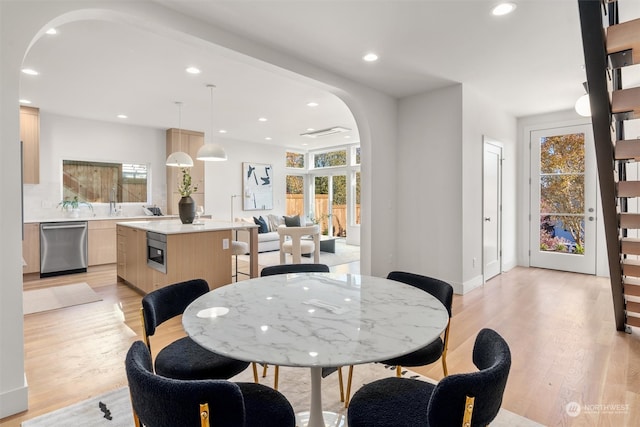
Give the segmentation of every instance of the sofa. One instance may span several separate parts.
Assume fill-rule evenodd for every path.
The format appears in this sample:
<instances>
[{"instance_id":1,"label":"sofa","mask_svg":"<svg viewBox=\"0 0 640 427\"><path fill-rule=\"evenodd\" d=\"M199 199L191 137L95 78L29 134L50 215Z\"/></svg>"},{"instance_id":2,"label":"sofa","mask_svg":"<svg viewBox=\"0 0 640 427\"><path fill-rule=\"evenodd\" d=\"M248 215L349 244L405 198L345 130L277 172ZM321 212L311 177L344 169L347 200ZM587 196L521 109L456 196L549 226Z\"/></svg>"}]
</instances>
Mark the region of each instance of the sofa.
<instances>
[{"instance_id":1,"label":"sofa","mask_svg":"<svg viewBox=\"0 0 640 427\"><path fill-rule=\"evenodd\" d=\"M270 215L263 216L268 227L268 232L258 234L258 252L274 251L279 250L279 236L277 230L278 225L284 224L284 217L280 215L268 214ZM249 232L245 230L238 230L238 240L249 244ZM255 224L253 217L241 217L234 220L248 223Z\"/></svg>"},{"instance_id":2,"label":"sofa","mask_svg":"<svg viewBox=\"0 0 640 427\"><path fill-rule=\"evenodd\" d=\"M277 229L279 225L292 225L290 224L286 224L284 216L280 215L269 214L263 217L267 227L267 232L258 233L258 252L279 251L280 247L279 236ZM237 235L237 240L242 242L249 243L249 232L245 230L238 230ZM243 217L239 218L235 218L235 221L245 222L255 224L254 217ZM292 220L298 221L298 225L303 222L307 225L312 225L312 223L308 223L301 218L293 217L287 217L287 221Z\"/></svg>"}]
</instances>

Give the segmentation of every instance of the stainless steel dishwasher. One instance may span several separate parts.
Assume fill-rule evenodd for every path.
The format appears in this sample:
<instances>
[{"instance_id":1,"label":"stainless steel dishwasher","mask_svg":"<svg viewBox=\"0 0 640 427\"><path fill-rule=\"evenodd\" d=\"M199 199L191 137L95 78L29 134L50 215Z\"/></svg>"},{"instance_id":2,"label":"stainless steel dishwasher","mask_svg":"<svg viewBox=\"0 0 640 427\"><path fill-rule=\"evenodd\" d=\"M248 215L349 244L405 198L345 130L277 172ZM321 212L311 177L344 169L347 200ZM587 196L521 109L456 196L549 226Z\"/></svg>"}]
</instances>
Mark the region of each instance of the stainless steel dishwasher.
<instances>
[{"instance_id":1,"label":"stainless steel dishwasher","mask_svg":"<svg viewBox=\"0 0 640 427\"><path fill-rule=\"evenodd\" d=\"M88 233L86 221L74 221L70 222L40 223L40 277L45 277L64 274L86 272L88 263L87 248L87 237Z\"/></svg>"}]
</instances>

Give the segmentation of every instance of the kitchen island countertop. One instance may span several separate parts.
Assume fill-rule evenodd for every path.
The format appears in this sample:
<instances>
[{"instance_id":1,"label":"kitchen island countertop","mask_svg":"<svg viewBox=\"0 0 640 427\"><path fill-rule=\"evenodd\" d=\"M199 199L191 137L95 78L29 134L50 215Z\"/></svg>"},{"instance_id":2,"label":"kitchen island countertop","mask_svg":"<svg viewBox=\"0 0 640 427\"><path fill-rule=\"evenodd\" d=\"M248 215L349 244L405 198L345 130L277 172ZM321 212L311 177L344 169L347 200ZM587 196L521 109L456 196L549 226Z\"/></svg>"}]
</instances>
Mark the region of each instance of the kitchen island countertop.
<instances>
[{"instance_id":1,"label":"kitchen island countertop","mask_svg":"<svg viewBox=\"0 0 640 427\"><path fill-rule=\"evenodd\" d=\"M146 231L149 231L167 235L174 234L182 234L204 232L230 230L244 230L258 227L257 225L244 222L240 222L220 221L208 219L201 219L202 224L182 224L179 219L172 220L136 221L127 221L119 222L116 224Z\"/></svg>"}]
</instances>

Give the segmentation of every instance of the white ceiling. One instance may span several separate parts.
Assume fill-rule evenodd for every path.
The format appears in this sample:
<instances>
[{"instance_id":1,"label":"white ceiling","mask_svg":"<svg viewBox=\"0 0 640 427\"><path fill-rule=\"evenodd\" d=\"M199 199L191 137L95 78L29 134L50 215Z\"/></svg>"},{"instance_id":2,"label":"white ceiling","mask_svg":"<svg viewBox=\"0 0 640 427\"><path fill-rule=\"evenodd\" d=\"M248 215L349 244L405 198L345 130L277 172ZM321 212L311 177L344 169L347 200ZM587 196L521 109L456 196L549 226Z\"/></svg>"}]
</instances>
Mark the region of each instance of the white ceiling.
<instances>
[{"instance_id":1,"label":"white ceiling","mask_svg":"<svg viewBox=\"0 0 640 427\"><path fill-rule=\"evenodd\" d=\"M513 14L499 18L489 15L495 1L479 0L386 0L215 1L197 0L158 0L162 5L342 75L398 98L459 82L469 86L488 97L516 117L569 109L583 92L581 84L585 79L577 0L514 0L518 7ZM21 77L21 96L47 112L117 122L116 113L128 114L126 123L161 128L178 127L178 109L174 101L182 101L182 128L205 131L227 129L226 138L309 149L359 141L354 119L345 105L333 95L277 74L207 52L200 46L190 45L123 24L100 21L83 21L60 26L58 35L41 38L29 52L23 65L39 70L41 75ZM349 133L314 139L299 136L309 128L320 129L337 125L353 129ZM640 17L640 1L620 0L621 16ZM381 56L377 63L364 63L360 58L371 50ZM204 71L199 75L187 75L184 69L194 64ZM208 84L215 84L212 117ZM312 100L320 105L311 109L305 105ZM265 123L257 122L259 117L269 118Z\"/></svg>"}]
</instances>

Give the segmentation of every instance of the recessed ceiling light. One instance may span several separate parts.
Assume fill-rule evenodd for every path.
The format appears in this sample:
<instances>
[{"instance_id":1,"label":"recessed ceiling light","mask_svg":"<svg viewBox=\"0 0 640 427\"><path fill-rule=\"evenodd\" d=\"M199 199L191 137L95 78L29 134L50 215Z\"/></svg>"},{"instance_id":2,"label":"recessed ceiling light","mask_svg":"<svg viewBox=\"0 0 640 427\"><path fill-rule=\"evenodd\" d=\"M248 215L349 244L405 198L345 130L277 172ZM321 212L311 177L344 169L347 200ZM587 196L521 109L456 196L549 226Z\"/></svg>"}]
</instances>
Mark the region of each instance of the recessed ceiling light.
<instances>
[{"instance_id":1,"label":"recessed ceiling light","mask_svg":"<svg viewBox=\"0 0 640 427\"><path fill-rule=\"evenodd\" d=\"M25 74L30 75L34 75L32 76L39 75L39 74L40 73L35 70L28 68L23 68L21 71Z\"/></svg>"},{"instance_id":2,"label":"recessed ceiling light","mask_svg":"<svg viewBox=\"0 0 640 427\"><path fill-rule=\"evenodd\" d=\"M501 3L495 6L492 10L492 14L495 16L501 16L506 15L512 12L516 9L516 4L508 2L506 3Z\"/></svg>"},{"instance_id":3,"label":"recessed ceiling light","mask_svg":"<svg viewBox=\"0 0 640 427\"><path fill-rule=\"evenodd\" d=\"M345 139L349 139L352 137L349 135L344 136Z\"/></svg>"},{"instance_id":4,"label":"recessed ceiling light","mask_svg":"<svg viewBox=\"0 0 640 427\"><path fill-rule=\"evenodd\" d=\"M261 122L266 122L268 119L264 117L261 117L257 120Z\"/></svg>"},{"instance_id":5,"label":"recessed ceiling light","mask_svg":"<svg viewBox=\"0 0 640 427\"><path fill-rule=\"evenodd\" d=\"M313 128L307 128L306 130L310 132L316 130Z\"/></svg>"},{"instance_id":6,"label":"recessed ceiling light","mask_svg":"<svg viewBox=\"0 0 640 427\"><path fill-rule=\"evenodd\" d=\"M305 143L300 144L303 146L308 146L308 143L305 142Z\"/></svg>"},{"instance_id":7,"label":"recessed ceiling light","mask_svg":"<svg viewBox=\"0 0 640 427\"><path fill-rule=\"evenodd\" d=\"M127 115L123 114L119 114L118 113L117 118L123 119L127 119L128 117Z\"/></svg>"},{"instance_id":8,"label":"recessed ceiling light","mask_svg":"<svg viewBox=\"0 0 640 427\"><path fill-rule=\"evenodd\" d=\"M266 138L264 139L269 141L273 139L270 137L264 137Z\"/></svg>"},{"instance_id":9,"label":"recessed ceiling light","mask_svg":"<svg viewBox=\"0 0 640 427\"><path fill-rule=\"evenodd\" d=\"M57 34L57 30L55 28L51 28L46 31L46 34L51 35L55 35Z\"/></svg>"},{"instance_id":10,"label":"recessed ceiling light","mask_svg":"<svg viewBox=\"0 0 640 427\"><path fill-rule=\"evenodd\" d=\"M222 134L224 134L228 132L224 129L220 129L218 132Z\"/></svg>"},{"instance_id":11,"label":"recessed ceiling light","mask_svg":"<svg viewBox=\"0 0 640 427\"><path fill-rule=\"evenodd\" d=\"M185 71L191 74L199 74L201 72L200 69L199 69L195 67L188 67Z\"/></svg>"},{"instance_id":12,"label":"recessed ceiling light","mask_svg":"<svg viewBox=\"0 0 640 427\"><path fill-rule=\"evenodd\" d=\"M29 100L25 99L21 99L18 101L22 104L30 104L33 103Z\"/></svg>"},{"instance_id":13,"label":"recessed ceiling light","mask_svg":"<svg viewBox=\"0 0 640 427\"><path fill-rule=\"evenodd\" d=\"M378 55L374 53L369 53L364 56L363 55L363 60L367 62L373 62L378 60Z\"/></svg>"},{"instance_id":14,"label":"recessed ceiling light","mask_svg":"<svg viewBox=\"0 0 640 427\"><path fill-rule=\"evenodd\" d=\"M312 107L317 107L319 104L315 102L309 102L308 104L307 102L307 106Z\"/></svg>"}]
</instances>

